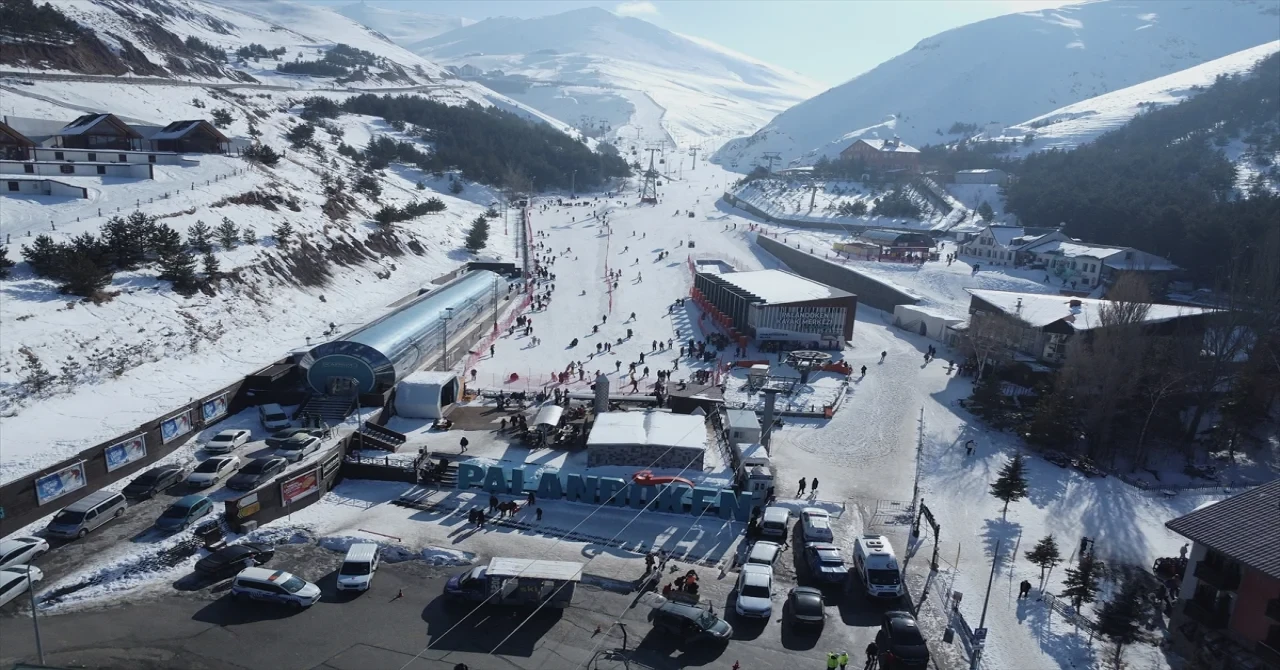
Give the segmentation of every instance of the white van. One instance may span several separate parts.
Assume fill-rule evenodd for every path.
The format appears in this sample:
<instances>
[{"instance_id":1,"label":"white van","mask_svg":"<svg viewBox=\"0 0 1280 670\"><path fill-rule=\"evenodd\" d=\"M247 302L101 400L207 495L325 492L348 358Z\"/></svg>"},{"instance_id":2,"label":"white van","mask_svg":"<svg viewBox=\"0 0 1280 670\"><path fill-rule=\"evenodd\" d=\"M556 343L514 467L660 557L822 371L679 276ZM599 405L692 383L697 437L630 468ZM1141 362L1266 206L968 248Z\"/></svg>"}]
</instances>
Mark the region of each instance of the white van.
<instances>
[{"instance_id":1,"label":"white van","mask_svg":"<svg viewBox=\"0 0 1280 670\"><path fill-rule=\"evenodd\" d=\"M357 543L350 547L338 572L336 582L338 591L363 591L368 590L379 563L378 545L371 543Z\"/></svg>"},{"instance_id":2,"label":"white van","mask_svg":"<svg viewBox=\"0 0 1280 670\"><path fill-rule=\"evenodd\" d=\"M765 508L762 514L760 524L760 534L764 537L776 537L785 539L788 531L789 513L788 509L780 506L770 506Z\"/></svg>"},{"instance_id":3,"label":"white van","mask_svg":"<svg viewBox=\"0 0 1280 670\"><path fill-rule=\"evenodd\" d=\"M261 424L267 431L275 431L289 428L291 424L288 417L280 405L275 403L268 403L258 407Z\"/></svg>"},{"instance_id":4,"label":"white van","mask_svg":"<svg viewBox=\"0 0 1280 670\"><path fill-rule=\"evenodd\" d=\"M867 594L875 598L896 599L903 595L901 569L888 538L882 535L864 534L855 539L853 560L858 580Z\"/></svg>"}]
</instances>

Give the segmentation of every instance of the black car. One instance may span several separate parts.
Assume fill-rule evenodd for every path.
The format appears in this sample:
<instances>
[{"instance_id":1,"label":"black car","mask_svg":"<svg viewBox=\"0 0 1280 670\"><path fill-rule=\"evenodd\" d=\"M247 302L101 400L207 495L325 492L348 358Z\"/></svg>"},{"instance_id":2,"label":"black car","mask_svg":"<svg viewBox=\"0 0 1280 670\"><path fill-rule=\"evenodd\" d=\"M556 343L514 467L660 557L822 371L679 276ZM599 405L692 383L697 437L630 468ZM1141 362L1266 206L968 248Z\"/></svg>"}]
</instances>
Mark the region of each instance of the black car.
<instances>
[{"instance_id":1,"label":"black car","mask_svg":"<svg viewBox=\"0 0 1280 670\"><path fill-rule=\"evenodd\" d=\"M155 467L134 478L122 491L124 497L136 499L146 499L166 490L183 479L185 472L181 465L175 464Z\"/></svg>"},{"instance_id":2,"label":"black car","mask_svg":"<svg viewBox=\"0 0 1280 670\"><path fill-rule=\"evenodd\" d=\"M655 632L680 642L689 643L706 640L718 643L726 643L733 634L733 629L729 624L711 612L692 605L675 602L668 602L651 611L649 617Z\"/></svg>"},{"instance_id":3,"label":"black car","mask_svg":"<svg viewBox=\"0 0 1280 670\"><path fill-rule=\"evenodd\" d=\"M226 546L199 560L195 566L195 572L205 575L220 578L237 574L243 569L264 564L274 556L274 547L268 544L253 542L244 542Z\"/></svg>"},{"instance_id":4,"label":"black car","mask_svg":"<svg viewBox=\"0 0 1280 670\"><path fill-rule=\"evenodd\" d=\"M277 431L265 440L266 446L273 449L280 448L286 441L295 436L304 434L309 435L318 436L323 432L319 429L311 428L301 428L295 427Z\"/></svg>"},{"instance_id":5,"label":"black car","mask_svg":"<svg viewBox=\"0 0 1280 670\"><path fill-rule=\"evenodd\" d=\"M239 471L227 481L226 487L233 490L252 490L284 471L288 464L286 458L273 456L254 459L242 467Z\"/></svg>"},{"instance_id":6,"label":"black car","mask_svg":"<svg viewBox=\"0 0 1280 670\"><path fill-rule=\"evenodd\" d=\"M791 625L798 627L802 626L823 627L825 620L824 599L821 591L814 587L793 587L789 593L784 611L784 615Z\"/></svg>"},{"instance_id":7,"label":"black car","mask_svg":"<svg viewBox=\"0 0 1280 670\"><path fill-rule=\"evenodd\" d=\"M924 639L913 616L907 611L890 611L885 613L881 628L876 639L880 657L880 667L885 670L924 668L928 666L929 652Z\"/></svg>"}]
</instances>

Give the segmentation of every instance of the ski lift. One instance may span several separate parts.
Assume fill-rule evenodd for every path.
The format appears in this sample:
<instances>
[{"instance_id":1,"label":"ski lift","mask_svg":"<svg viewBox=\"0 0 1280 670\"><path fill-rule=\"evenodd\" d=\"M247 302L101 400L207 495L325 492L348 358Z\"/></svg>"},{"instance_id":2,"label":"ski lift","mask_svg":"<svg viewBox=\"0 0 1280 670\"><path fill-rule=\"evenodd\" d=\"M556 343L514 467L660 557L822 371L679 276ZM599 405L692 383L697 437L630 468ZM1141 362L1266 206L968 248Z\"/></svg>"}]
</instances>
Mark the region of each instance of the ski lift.
<instances>
[{"instance_id":1,"label":"ski lift","mask_svg":"<svg viewBox=\"0 0 1280 670\"><path fill-rule=\"evenodd\" d=\"M662 186L662 182L658 181L657 183L656 181L656 186Z\"/></svg>"},{"instance_id":2,"label":"ski lift","mask_svg":"<svg viewBox=\"0 0 1280 670\"><path fill-rule=\"evenodd\" d=\"M660 158L659 160L659 164L665 164L665 160L664 158Z\"/></svg>"}]
</instances>

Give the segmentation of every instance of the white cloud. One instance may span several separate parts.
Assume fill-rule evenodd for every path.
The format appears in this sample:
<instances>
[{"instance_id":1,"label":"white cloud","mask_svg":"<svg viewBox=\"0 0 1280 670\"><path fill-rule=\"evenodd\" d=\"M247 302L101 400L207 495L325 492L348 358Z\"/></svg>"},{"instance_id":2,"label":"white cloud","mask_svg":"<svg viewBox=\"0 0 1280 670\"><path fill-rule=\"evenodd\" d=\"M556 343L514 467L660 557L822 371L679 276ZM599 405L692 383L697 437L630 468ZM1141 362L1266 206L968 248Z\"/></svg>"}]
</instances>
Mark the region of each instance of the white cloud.
<instances>
[{"instance_id":1,"label":"white cloud","mask_svg":"<svg viewBox=\"0 0 1280 670\"><path fill-rule=\"evenodd\" d=\"M615 13L621 16L639 17L650 16L656 16L660 13L657 7L653 3L646 0L631 0L618 4L615 8Z\"/></svg>"}]
</instances>

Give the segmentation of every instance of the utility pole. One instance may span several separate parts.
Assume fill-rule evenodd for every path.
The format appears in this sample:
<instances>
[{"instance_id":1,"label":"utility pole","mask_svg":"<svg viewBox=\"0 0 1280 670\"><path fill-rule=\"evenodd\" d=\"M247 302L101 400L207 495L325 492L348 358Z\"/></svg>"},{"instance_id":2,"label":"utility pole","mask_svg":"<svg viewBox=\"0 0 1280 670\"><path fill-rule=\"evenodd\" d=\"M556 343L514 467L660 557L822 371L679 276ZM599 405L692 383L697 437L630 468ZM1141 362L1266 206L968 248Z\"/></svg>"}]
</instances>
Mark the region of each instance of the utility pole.
<instances>
[{"instance_id":1,"label":"utility pole","mask_svg":"<svg viewBox=\"0 0 1280 670\"><path fill-rule=\"evenodd\" d=\"M918 423L918 434L916 462L911 509L913 517L919 512L918 506L919 502L919 491L920 463L922 455L924 436L924 408L922 407L920 411L920 417Z\"/></svg>"},{"instance_id":2,"label":"utility pole","mask_svg":"<svg viewBox=\"0 0 1280 670\"><path fill-rule=\"evenodd\" d=\"M982 631L982 636L970 664L971 670L976 669L980 663L986 639L985 618L987 613L991 589L995 574L1000 558L1000 547L1001 541L997 540L993 556L992 568L990 573L978 629L977 630Z\"/></svg>"},{"instance_id":3,"label":"utility pole","mask_svg":"<svg viewBox=\"0 0 1280 670\"><path fill-rule=\"evenodd\" d=\"M692 171L696 170L696 162L697 158L698 146L695 146L691 149L690 154L693 159L691 170Z\"/></svg>"},{"instance_id":4,"label":"utility pole","mask_svg":"<svg viewBox=\"0 0 1280 670\"><path fill-rule=\"evenodd\" d=\"M41 666L45 665L45 660L39 626L34 591L34 584L31 573L32 568L28 565L27 574L27 582L34 629L35 640L39 663Z\"/></svg>"},{"instance_id":5,"label":"utility pole","mask_svg":"<svg viewBox=\"0 0 1280 670\"><path fill-rule=\"evenodd\" d=\"M816 200L816 194L818 189L816 180L810 185L811 193L811 201L809 207L810 212L815 208Z\"/></svg>"}]
</instances>

